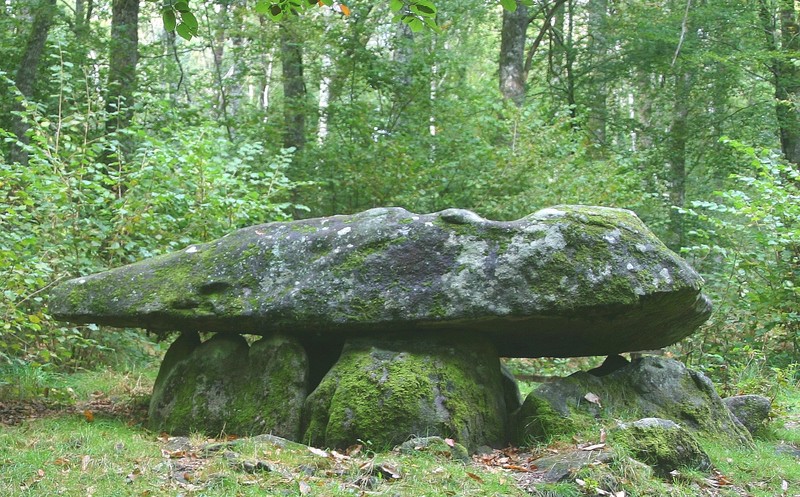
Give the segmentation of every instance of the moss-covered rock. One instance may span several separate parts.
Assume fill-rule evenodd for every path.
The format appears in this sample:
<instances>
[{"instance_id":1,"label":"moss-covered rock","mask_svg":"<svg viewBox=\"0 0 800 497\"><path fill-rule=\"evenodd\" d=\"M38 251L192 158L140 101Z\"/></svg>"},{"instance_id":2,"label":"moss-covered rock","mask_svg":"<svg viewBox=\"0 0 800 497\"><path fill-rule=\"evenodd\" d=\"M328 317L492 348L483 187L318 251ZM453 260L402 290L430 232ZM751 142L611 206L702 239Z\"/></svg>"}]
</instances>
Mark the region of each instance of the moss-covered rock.
<instances>
[{"instance_id":1,"label":"moss-covered rock","mask_svg":"<svg viewBox=\"0 0 800 497\"><path fill-rule=\"evenodd\" d=\"M755 434L764 427L769 417L772 405L771 400L763 395L739 395L730 397L723 399L724 403L734 416L751 434Z\"/></svg>"},{"instance_id":2,"label":"moss-covered rock","mask_svg":"<svg viewBox=\"0 0 800 497\"><path fill-rule=\"evenodd\" d=\"M629 423L623 423L613 432L614 440L626 446L637 459L651 466L656 474L662 477L668 477L672 471L687 468L703 471L707 471L712 467L709 457L701 447L692 434L673 421L657 418L645 418Z\"/></svg>"},{"instance_id":3,"label":"moss-covered rock","mask_svg":"<svg viewBox=\"0 0 800 497\"><path fill-rule=\"evenodd\" d=\"M501 355L517 357L603 355L668 346L692 332L710 315L710 303L699 291L702 281L698 274L654 236L630 210L583 206L557 206L511 222L488 221L469 211L454 209L419 216L399 208L379 208L352 215L259 225L236 231L216 241L191 246L181 251L67 282L54 289L49 310L58 319L156 330L213 331L260 334L282 331L319 342L328 339L336 341L356 333L476 331L490 339Z\"/></svg>"},{"instance_id":4,"label":"moss-covered rock","mask_svg":"<svg viewBox=\"0 0 800 497\"><path fill-rule=\"evenodd\" d=\"M434 338L422 336L376 340L368 338L353 339L347 342L339 360L307 399L304 408L304 441L317 446L345 447L359 440L370 441L375 448L388 448L403 442L414 436L439 436L452 438L472 450L481 445L500 445L506 441L507 413L498 356L492 345L476 335L441 335Z\"/></svg>"},{"instance_id":5,"label":"moss-covered rock","mask_svg":"<svg viewBox=\"0 0 800 497\"><path fill-rule=\"evenodd\" d=\"M683 364L675 360L656 357L644 357L603 376L594 376L583 371L542 385L530 394L520 411L521 441L539 439L556 429L568 430L586 416L633 420L643 417L652 417L672 420L690 431L735 445L752 446L752 437L726 408L710 380L703 374L689 369Z\"/></svg>"},{"instance_id":6,"label":"moss-covered rock","mask_svg":"<svg viewBox=\"0 0 800 497\"><path fill-rule=\"evenodd\" d=\"M196 335L184 334L169 349L156 381L149 411L150 425L155 430L178 434L198 432L214 435L224 432L230 434L245 434L268 433L291 439L299 439L302 404L307 393L308 367L304 349L295 339L277 335L265 337L250 346L241 335L219 334L199 345Z\"/></svg>"}]
</instances>

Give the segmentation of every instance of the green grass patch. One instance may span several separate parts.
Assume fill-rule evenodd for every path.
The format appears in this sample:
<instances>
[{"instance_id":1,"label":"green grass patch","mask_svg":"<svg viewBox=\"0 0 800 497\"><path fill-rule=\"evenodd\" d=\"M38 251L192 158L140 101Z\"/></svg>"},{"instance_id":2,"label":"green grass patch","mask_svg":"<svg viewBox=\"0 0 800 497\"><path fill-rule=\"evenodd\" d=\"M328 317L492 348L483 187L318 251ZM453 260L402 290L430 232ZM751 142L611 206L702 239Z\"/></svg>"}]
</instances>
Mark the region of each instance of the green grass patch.
<instances>
[{"instance_id":1,"label":"green grass patch","mask_svg":"<svg viewBox=\"0 0 800 497\"><path fill-rule=\"evenodd\" d=\"M712 440L700 441L715 466L708 474L684 469L667 479L656 478L649 467L636 461L610 435L603 450L611 456L606 462L585 467L559 483L542 483L535 475L519 470L519 466L543 456L564 452L599 442L602 430L610 433L617 420L605 416L580 426L571 438L559 437L523 451L508 450L465 463L451 459L446 453L420 451L409 455L393 451L375 452L367 441L359 452L344 456L292 444L283 447L262 439L210 440L200 436L189 437L189 445L175 446L175 442L140 425L156 373L153 367L122 372L111 370L47 376L44 388L68 393L56 406L30 420L0 429L0 496L58 495L79 496L221 496L308 495L342 497L369 495L424 495L429 497L488 496L580 497L588 495L663 496L694 497L699 495L768 497L800 495L800 460L790 452L800 446L800 389L790 384L775 396L775 418L756 440L755 450L734 449ZM504 468L504 454L512 458Z\"/></svg>"}]
</instances>

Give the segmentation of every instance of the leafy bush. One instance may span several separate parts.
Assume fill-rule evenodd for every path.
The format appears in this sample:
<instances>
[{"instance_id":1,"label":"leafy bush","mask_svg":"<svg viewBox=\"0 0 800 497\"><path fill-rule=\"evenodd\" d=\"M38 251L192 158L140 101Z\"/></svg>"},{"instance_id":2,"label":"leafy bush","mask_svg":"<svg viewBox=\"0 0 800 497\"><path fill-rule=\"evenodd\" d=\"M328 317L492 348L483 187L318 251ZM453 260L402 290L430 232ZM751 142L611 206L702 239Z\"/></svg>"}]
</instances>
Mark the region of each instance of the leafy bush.
<instances>
[{"instance_id":1,"label":"leafy bush","mask_svg":"<svg viewBox=\"0 0 800 497\"><path fill-rule=\"evenodd\" d=\"M795 165L787 164L773 151L749 147L734 141L725 140L743 160L743 172L733 175L734 188L715 193L714 201L696 201L684 212L699 226L690 233L694 244L685 250L707 275L708 290L713 294L717 309L701 337L695 339L706 353L718 358L718 365L725 366L730 362L746 363L762 352L766 358L765 367L782 366L800 360L800 286L800 174Z\"/></svg>"},{"instance_id":2,"label":"leafy bush","mask_svg":"<svg viewBox=\"0 0 800 497\"><path fill-rule=\"evenodd\" d=\"M123 132L105 135L97 125L109 117L88 102L59 106L61 113L48 115L34 102L25 102L24 116L29 123L28 165L10 164L0 156L0 276L3 281L3 297L0 301L0 362L11 365L20 360L35 366L48 363L73 368L108 361L124 361L138 350L142 340L135 334L116 332L110 334L94 326L66 327L54 322L44 304L47 290L63 279L93 272L176 249L190 243L207 241L244 225L289 218L291 211L304 208L290 201L290 192L299 185L285 176L294 152L285 149L272 156L261 143L253 141L231 143L217 124L203 119L188 125L179 119L155 132L138 123ZM122 140L136 145L127 157L119 151ZM16 138L0 128L0 136L7 142ZM14 93L13 84L6 79L0 83Z\"/></svg>"}]
</instances>

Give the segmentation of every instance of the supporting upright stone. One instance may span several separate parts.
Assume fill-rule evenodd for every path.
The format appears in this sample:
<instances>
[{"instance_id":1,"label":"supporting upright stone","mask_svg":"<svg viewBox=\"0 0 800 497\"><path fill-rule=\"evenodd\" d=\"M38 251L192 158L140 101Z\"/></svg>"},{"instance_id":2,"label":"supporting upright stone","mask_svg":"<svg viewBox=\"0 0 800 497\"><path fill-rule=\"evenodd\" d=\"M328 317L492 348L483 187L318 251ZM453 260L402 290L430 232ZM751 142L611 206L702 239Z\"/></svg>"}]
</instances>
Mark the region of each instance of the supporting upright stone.
<instances>
[{"instance_id":1,"label":"supporting upright stone","mask_svg":"<svg viewBox=\"0 0 800 497\"><path fill-rule=\"evenodd\" d=\"M347 342L340 358L313 393L309 395L304 408L305 441L321 446L346 447L360 439L370 441L376 448L387 448L406 441L411 435L451 437L471 450L481 445L500 445L506 442L507 414L505 399L519 394L505 394L500 362L493 346L476 334L452 334L435 337L415 336L390 339L358 338Z\"/></svg>"},{"instance_id":2,"label":"supporting upright stone","mask_svg":"<svg viewBox=\"0 0 800 497\"><path fill-rule=\"evenodd\" d=\"M291 439L299 438L301 407L307 393L308 366L304 349L295 339L277 335L263 338L250 346L241 335L218 334L201 345L195 334L183 334L169 349L155 385L149 411L151 428L177 435L198 432L214 435L221 433L238 434L269 433Z\"/></svg>"}]
</instances>

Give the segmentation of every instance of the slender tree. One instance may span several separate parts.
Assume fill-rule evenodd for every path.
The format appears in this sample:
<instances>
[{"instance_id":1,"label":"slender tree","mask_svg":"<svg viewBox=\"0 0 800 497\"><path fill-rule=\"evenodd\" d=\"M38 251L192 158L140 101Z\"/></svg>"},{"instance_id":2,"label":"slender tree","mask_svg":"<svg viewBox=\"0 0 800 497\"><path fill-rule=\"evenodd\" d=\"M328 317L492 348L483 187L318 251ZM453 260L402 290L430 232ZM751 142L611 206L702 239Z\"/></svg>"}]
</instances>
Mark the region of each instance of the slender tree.
<instances>
[{"instance_id":1,"label":"slender tree","mask_svg":"<svg viewBox=\"0 0 800 497\"><path fill-rule=\"evenodd\" d=\"M112 14L111 37L109 43L109 66L106 110L111 114L106 124L106 129L110 132L125 128L129 125L133 115L134 93L136 89L137 79L136 71L138 59L138 36L139 0L113 0L112 7Z\"/></svg>"},{"instance_id":2,"label":"slender tree","mask_svg":"<svg viewBox=\"0 0 800 497\"><path fill-rule=\"evenodd\" d=\"M35 6L33 14L33 21L19 66L16 72L15 83L17 88L24 97L28 98L32 96L38 68L44 49L48 34L53 23L56 7L56 0L40 0ZM29 126L19 114L24 109L18 102L15 106L16 113L12 116L11 129L21 144L28 144L27 130ZM27 164L28 158L27 153L23 148L12 142L9 159L13 162L18 162L22 164Z\"/></svg>"},{"instance_id":3,"label":"slender tree","mask_svg":"<svg viewBox=\"0 0 800 497\"><path fill-rule=\"evenodd\" d=\"M800 100L800 68L795 63L795 55L800 49L800 24L798 24L798 12L793 0L778 0L776 13L774 5L768 0L760 0L759 7L764 32L766 36L767 48L774 54L770 66L774 88L775 108L778 123L781 148L786 159L794 163L800 163L800 110L797 105Z\"/></svg>"},{"instance_id":4,"label":"slender tree","mask_svg":"<svg viewBox=\"0 0 800 497\"><path fill-rule=\"evenodd\" d=\"M297 19L290 18L281 22L280 28L281 48L281 61L284 97L283 107L284 121L284 147L293 147L299 152L305 148L306 140L306 87L303 72L303 39L297 25Z\"/></svg>"}]
</instances>

